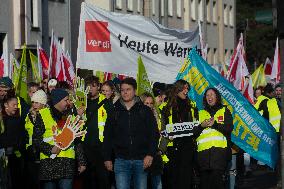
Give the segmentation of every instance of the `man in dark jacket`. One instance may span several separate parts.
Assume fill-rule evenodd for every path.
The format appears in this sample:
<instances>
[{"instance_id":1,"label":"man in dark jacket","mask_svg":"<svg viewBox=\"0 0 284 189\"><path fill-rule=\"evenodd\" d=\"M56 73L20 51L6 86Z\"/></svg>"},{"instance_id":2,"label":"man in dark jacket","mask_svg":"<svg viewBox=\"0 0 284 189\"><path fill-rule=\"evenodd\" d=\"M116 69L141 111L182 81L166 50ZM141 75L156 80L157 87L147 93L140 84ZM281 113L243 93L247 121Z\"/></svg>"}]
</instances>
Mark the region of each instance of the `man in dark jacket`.
<instances>
[{"instance_id":1,"label":"man in dark jacket","mask_svg":"<svg viewBox=\"0 0 284 189\"><path fill-rule=\"evenodd\" d=\"M120 86L121 88L121 99L116 102L113 114L108 117L105 128L104 150L105 166L110 171L114 170L111 158L112 149L114 152L115 160L114 167L117 189L129 188L130 186L131 177L133 176L134 188L141 189L147 188L147 173L145 170L152 164L153 156L156 154L158 134L156 122L153 114L149 107L145 106L135 94L137 86L136 81L130 77L122 81Z\"/></svg>"}]
</instances>

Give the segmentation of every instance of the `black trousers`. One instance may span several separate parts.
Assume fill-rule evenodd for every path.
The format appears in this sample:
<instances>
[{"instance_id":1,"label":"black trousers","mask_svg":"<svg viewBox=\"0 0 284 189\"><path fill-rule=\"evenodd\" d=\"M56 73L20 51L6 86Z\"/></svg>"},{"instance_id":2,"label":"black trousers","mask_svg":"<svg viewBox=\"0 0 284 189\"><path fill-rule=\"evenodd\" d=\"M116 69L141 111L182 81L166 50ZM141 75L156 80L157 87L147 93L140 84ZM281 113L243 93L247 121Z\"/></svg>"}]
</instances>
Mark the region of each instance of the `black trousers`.
<instances>
[{"instance_id":1,"label":"black trousers","mask_svg":"<svg viewBox=\"0 0 284 189\"><path fill-rule=\"evenodd\" d=\"M202 189L225 189L225 183L223 177L225 170L207 170L205 171L201 171L200 176L201 176L200 187Z\"/></svg>"},{"instance_id":2,"label":"black trousers","mask_svg":"<svg viewBox=\"0 0 284 189\"><path fill-rule=\"evenodd\" d=\"M109 189L111 188L110 179L110 174L106 169L104 165L104 159L103 161L102 151L101 147L95 147L97 148L87 146L85 149L86 154L88 162L87 168L85 172L83 174L83 181L84 189Z\"/></svg>"},{"instance_id":3,"label":"black trousers","mask_svg":"<svg viewBox=\"0 0 284 189\"><path fill-rule=\"evenodd\" d=\"M166 165L165 169L165 182L163 186L168 189L191 189L192 187L193 168L193 164L194 148L191 146L187 147L177 148L172 147L168 147L167 153L168 152L169 163Z\"/></svg>"},{"instance_id":4,"label":"black trousers","mask_svg":"<svg viewBox=\"0 0 284 189\"><path fill-rule=\"evenodd\" d=\"M40 185L39 176L39 162L31 161L25 161L25 179L26 183L25 184L26 188L33 189L38 189Z\"/></svg>"}]
</instances>

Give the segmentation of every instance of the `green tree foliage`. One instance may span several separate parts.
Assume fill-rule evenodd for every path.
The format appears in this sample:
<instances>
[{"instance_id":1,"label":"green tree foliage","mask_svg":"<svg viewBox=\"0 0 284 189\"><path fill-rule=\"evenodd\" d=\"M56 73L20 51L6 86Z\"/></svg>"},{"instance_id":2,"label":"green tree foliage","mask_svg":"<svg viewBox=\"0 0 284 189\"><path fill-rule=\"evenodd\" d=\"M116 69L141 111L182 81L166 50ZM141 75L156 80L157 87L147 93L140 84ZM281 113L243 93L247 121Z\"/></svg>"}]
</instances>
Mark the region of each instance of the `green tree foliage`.
<instances>
[{"instance_id":1,"label":"green tree foliage","mask_svg":"<svg viewBox=\"0 0 284 189\"><path fill-rule=\"evenodd\" d=\"M265 62L266 57L273 58L276 38L276 33L273 28L272 24L256 23L255 16L258 11L268 10L272 10L272 0L249 0L251 1L243 0L236 0L236 8L237 40L240 33L244 33L245 46L248 64L247 65L250 71L252 71L261 64ZM256 65L253 64L256 62Z\"/></svg>"}]
</instances>

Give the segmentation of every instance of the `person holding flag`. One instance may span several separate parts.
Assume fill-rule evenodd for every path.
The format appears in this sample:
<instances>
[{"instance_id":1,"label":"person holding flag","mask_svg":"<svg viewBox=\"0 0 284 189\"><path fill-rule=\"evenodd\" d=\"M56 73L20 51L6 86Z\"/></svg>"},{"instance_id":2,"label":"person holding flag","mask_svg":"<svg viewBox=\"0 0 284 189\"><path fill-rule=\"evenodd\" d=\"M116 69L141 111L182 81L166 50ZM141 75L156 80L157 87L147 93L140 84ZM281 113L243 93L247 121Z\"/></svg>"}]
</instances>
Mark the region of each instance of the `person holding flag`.
<instances>
[{"instance_id":1,"label":"person holding flag","mask_svg":"<svg viewBox=\"0 0 284 189\"><path fill-rule=\"evenodd\" d=\"M172 143L169 144L167 150L167 154L169 161L167 169L167 173L166 184L169 189L176 189L191 188L192 186L193 168L194 162L193 162L195 150L195 144L194 140L193 135L189 136L179 137L173 139ZM188 82L184 80L177 80L174 84L170 93L168 96L168 99L167 103L162 110L163 115L165 119L165 124L171 124L188 122L192 122L198 120L198 112L194 102L188 98L188 93L190 89L190 86Z\"/></svg>"}]
</instances>

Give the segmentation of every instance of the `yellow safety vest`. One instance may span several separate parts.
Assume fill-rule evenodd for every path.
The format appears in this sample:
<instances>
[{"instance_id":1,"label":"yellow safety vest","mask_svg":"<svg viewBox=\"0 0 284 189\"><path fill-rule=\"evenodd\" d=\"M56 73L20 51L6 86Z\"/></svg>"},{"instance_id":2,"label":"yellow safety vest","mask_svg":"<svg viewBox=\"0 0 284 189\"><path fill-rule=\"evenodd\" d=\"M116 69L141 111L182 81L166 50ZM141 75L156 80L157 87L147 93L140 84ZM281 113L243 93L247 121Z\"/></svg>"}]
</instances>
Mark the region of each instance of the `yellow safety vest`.
<instances>
[{"instance_id":1,"label":"yellow safety vest","mask_svg":"<svg viewBox=\"0 0 284 189\"><path fill-rule=\"evenodd\" d=\"M170 111L170 116L168 117L169 121L169 124L173 124L172 117L172 108ZM191 108L191 112L193 120L193 121L197 121L196 120L194 113L194 110L195 109ZM196 103L191 101L191 103L192 107L196 107ZM173 142L169 142L168 145L169 146L173 146Z\"/></svg>"},{"instance_id":2,"label":"yellow safety vest","mask_svg":"<svg viewBox=\"0 0 284 189\"><path fill-rule=\"evenodd\" d=\"M200 152L209 149L213 147L226 148L227 146L227 140L225 136L220 132L215 129L213 129L209 127L210 128L205 128L200 135L196 140L197 144L197 151ZM218 123L220 124L224 124L224 118L225 120L224 114L226 110L224 106L223 108L217 111L214 116L214 120ZM204 120L209 119L211 118L210 114L206 110L203 110L199 111L199 120L201 124Z\"/></svg>"},{"instance_id":3,"label":"yellow safety vest","mask_svg":"<svg viewBox=\"0 0 284 189\"><path fill-rule=\"evenodd\" d=\"M29 139L28 142L28 144L26 144L26 149L30 146L32 145L32 138L34 125L33 124L29 117L29 113L26 117L25 122L25 130L27 131Z\"/></svg>"},{"instance_id":4,"label":"yellow safety vest","mask_svg":"<svg viewBox=\"0 0 284 189\"><path fill-rule=\"evenodd\" d=\"M267 99L267 105L269 116L269 121L276 131L277 132L279 132L280 129L281 113L278 106L277 100L275 98L271 98L271 99L265 96L262 95L258 97L257 100L256 104L254 106L259 112L262 115L263 115L263 110L261 110L259 111L259 106L263 100Z\"/></svg>"},{"instance_id":5,"label":"yellow safety vest","mask_svg":"<svg viewBox=\"0 0 284 189\"><path fill-rule=\"evenodd\" d=\"M54 144L52 126L58 125L57 124L55 120L54 120L52 116L49 108L44 108L39 111L39 112L41 116L45 127L45 131L43 135L43 141L53 146ZM71 147L65 150L61 150L61 152L55 157L63 157L73 159L75 159L75 154L74 147ZM40 160L51 158L41 152L40 153Z\"/></svg>"},{"instance_id":6,"label":"yellow safety vest","mask_svg":"<svg viewBox=\"0 0 284 189\"><path fill-rule=\"evenodd\" d=\"M98 110L98 123L99 135L99 139L102 143L104 139L104 128L106 121L107 117L107 113L104 107L104 105L101 105L99 109ZM99 97L99 99L98 104L104 100L105 98L105 96L100 94Z\"/></svg>"}]
</instances>

